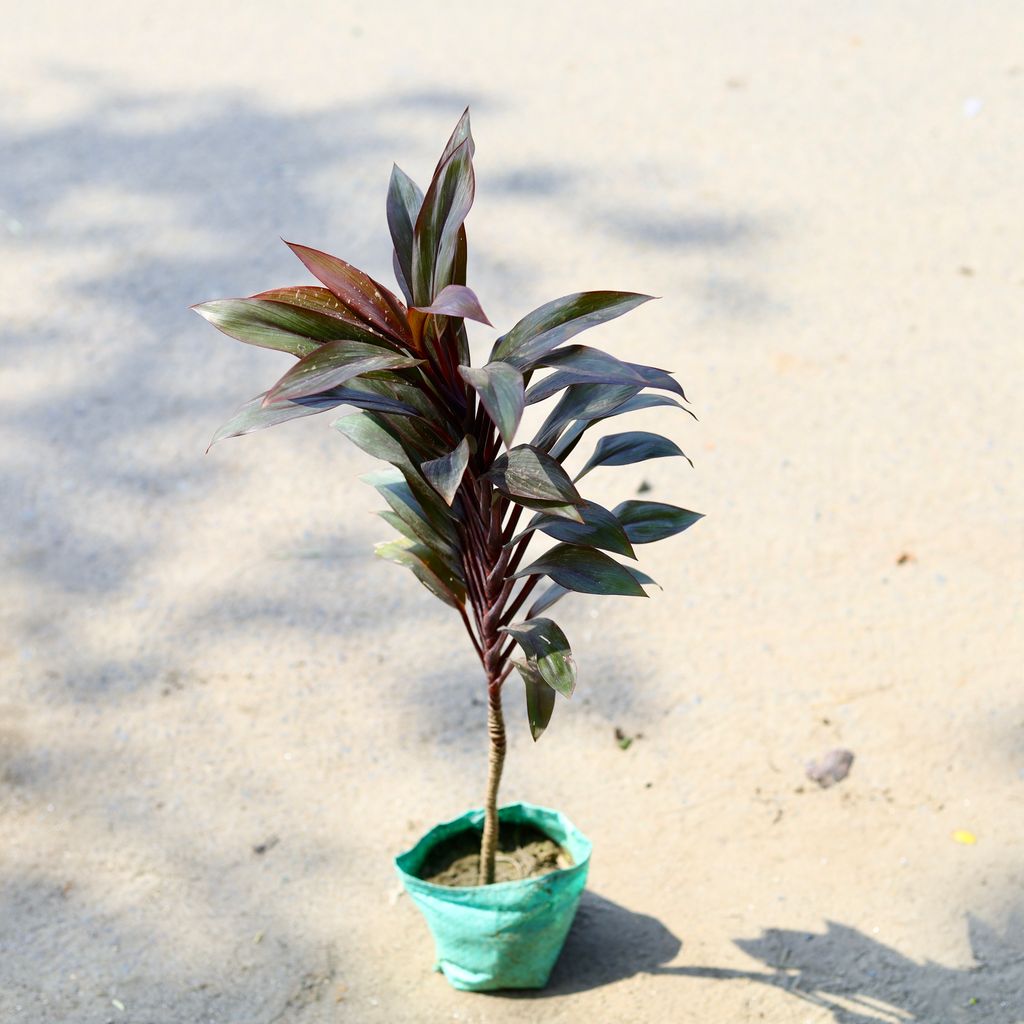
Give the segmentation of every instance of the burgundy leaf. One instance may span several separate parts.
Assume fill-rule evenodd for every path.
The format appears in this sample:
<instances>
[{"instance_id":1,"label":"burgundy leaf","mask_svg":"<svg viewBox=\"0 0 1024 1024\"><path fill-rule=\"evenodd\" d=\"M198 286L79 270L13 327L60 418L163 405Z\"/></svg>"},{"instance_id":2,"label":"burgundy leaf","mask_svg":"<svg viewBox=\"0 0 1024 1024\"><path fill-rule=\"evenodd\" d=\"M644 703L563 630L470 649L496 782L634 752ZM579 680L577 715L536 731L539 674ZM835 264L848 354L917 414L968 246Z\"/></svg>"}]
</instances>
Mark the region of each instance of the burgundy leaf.
<instances>
[{"instance_id":1,"label":"burgundy leaf","mask_svg":"<svg viewBox=\"0 0 1024 1024\"><path fill-rule=\"evenodd\" d=\"M411 339L403 305L390 291L353 266L338 258L317 250L296 244L285 242L311 273L362 319L392 337L407 343Z\"/></svg>"}]
</instances>

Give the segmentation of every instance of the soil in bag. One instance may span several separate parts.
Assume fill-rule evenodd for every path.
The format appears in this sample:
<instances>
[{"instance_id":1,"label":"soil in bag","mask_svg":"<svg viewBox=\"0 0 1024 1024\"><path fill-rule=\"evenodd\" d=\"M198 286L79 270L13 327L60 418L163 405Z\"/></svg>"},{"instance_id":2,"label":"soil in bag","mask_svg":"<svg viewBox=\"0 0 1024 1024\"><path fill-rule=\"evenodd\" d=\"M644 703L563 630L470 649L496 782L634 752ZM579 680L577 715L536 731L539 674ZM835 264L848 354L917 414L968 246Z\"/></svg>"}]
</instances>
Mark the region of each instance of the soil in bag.
<instances>
[{"instance_id":1,"label":"soil in bag","mask_svg":"<svg viewBox=\"0 0 1024 1024\"><path fill-rule=\"evenodd\" d=\"M523 823L501 823L495 865L495 883L509 882L537 876L573 866L574 861L569 853L537 828ZM450 887L471 887L479 885L479 872L481 831L468 828L445 839L431 849L418 873L419 878L430 883Z\"/></svg>"}]
</instances>

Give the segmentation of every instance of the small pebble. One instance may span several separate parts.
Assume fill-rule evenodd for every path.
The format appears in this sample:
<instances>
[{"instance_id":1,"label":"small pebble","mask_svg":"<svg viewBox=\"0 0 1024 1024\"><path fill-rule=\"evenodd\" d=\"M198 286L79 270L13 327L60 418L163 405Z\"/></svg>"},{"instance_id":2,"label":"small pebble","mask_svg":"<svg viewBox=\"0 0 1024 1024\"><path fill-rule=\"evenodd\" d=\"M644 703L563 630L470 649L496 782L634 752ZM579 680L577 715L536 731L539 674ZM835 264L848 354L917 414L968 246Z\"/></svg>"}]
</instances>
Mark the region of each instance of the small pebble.
<instances>
[{"instance_id":1,"label":"small pebble","mask_svg":"<svg viewBox=\"0 0 1024 1024\"><path fill-rule=\"evenodd\" d=\"M823 788L828 788L846 778L854 760L854 755L851 751L843 749L835 749L828 752L817 762L809 762L806 769L806 774L809 779L817 783Z\"/></svg>"}]
</instances>

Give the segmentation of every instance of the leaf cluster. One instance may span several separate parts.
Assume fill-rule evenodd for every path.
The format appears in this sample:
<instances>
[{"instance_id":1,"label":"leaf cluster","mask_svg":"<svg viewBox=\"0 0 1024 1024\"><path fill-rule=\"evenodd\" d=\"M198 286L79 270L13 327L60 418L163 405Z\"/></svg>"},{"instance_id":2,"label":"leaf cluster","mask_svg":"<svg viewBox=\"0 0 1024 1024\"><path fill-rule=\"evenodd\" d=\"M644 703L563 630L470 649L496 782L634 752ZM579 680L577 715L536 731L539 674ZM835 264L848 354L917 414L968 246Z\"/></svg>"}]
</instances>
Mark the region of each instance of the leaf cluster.
<instances>
[{"instance_id":1,"label":"leaf cluster","mask_svg":"<svg viewBox=\"0 0 1024 1024\"><path fill-rule=\"evenodd\" d=\"M395 165L386 198L394 271L403 298L341 259L304 246L287 243L319 284L274 289L249 297L205 302L193 308L222 332L243 342L287 353L297 360L269 389L245 403L218 429L211 443L342 406L356 409L331 424L360 448L389 465L362 478L377 490L388 507L379 513L398 536L376 547L377 555L409 569L435 596L459 612L492 687L500 687L514 665L525 683L530 730L536 740L550 720L556 694L572 696L577 671L568 641L557 623L542 614L569 592L643 597L651 579L634 566L636 546L678 534L701 516L669 504L630 500L609 510L581 495L577 484L595 469L685 455L672 440L643 430L603 435L573 478L564 464L592 428L631 412L658 406L686 409L684 391L667 370L622 360L572 339L641 305L651 296L621 291L592 291L563 296L529 313L497 339L484 366L472 366L465 321L490 324L475 293L466 285L467 243L465 221L474 200L473 141L467 109L446 145L425 192ZM551 400L555 403L530 441L516 441L525 406ZM524 565L529 546L540 534L557 542Z\"/></svg>"}]
</instances>

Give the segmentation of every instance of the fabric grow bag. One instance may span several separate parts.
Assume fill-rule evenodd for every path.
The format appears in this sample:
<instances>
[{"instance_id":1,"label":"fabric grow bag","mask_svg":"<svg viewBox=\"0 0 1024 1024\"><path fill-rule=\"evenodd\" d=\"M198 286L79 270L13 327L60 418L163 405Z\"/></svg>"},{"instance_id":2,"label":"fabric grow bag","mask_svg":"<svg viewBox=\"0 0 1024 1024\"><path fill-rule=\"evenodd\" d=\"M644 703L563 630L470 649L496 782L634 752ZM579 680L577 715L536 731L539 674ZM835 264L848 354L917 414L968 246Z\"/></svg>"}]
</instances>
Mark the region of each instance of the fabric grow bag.
<instances>
[{"instance_id":1,"label":"fabric grow bag","mask_svg":"<svg viewBox=\"0 0 1024 1024\"><path fill-rule=\"evenodd\" d=\"M417 876L431 848L448 837L470 828L483 832L484 810L472 810L429 831L413 848L397 857L394 863L405 888L423 914L436 944L435 970L440 970L455 989L478 991L508 988L544 988L572 924L586 880L592 843L560 812L520 802L499 809L500 822L531 824L567 850L575 863L570 867L531 878L483 886L456 888L428 883Z\"/></svg>"}]
</instances>

